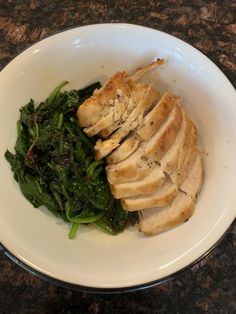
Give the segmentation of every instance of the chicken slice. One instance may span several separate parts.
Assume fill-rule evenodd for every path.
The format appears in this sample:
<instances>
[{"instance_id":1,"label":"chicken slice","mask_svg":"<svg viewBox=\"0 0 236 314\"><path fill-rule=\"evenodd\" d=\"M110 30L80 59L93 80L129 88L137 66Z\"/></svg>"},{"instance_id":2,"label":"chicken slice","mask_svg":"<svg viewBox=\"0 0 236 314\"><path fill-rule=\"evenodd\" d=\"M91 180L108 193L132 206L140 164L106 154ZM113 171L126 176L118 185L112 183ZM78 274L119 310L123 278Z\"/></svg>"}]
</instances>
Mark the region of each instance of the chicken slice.
<instances>
[{"instance_id":1,"label":"chicken slice","mask_svg":"<svg viewBox=\"0 0 236 314\"><path fill-rule=\"evenodd\" d=\"M189 170L188 174L186 178L180 187L181 190L193 198L196 198L202 187L203 182L204 178L204 170L202 156L200 152L201 151L197 151L195 158Z\"/></svg>"},{"instance_id":2,"label":"chicken slice","mask_svg":"<svg viewBox=\"0 0 236 314\"><path fill-rule=\"evenodd\" d=\"M182 164L183 155L185 158L188 148L189 142L191 135L191 130L192 126L191 122L184 112L185 111L182 111L183 115L183 119L180 128L179 132L174 142L160 161L161 167L163 171L169 174L171 174L178 166Z\"/></svg>"},{"instance_id":3,"label":"chicken slice","mask_svg":"<svg viewBox=\"0 0 236 314\"><path fill-rule=\"evenodd\" d=\"M127 73L124 71L122 72L117 72L109 79L105 85L98 90L95 90L92 97L88 98L84 103L80 105L77 112L78 122L81 127L87 127L95 124L110 110L111 106L111 100L115 100L117 97L117 90L120 90L124 96L130 97L130 95L135 85L131 79L129 78Z\"/></svg>"},{"instance_id":4,"label":"chicken slice","mask_svg":"<svg viewBox=\"0 0 236 314\"><path fill-rule=\"evenodd\" d=\"M204 175L204 170L202 157L200 152L195 147L195 152L193 155L194 157L190 166L188 173L185 178L176 197L170 205L160 208L153 208L145 209L141 211L141 220L139 226L139 230L148 235L153 235L159 233L177 225L189 219L192 215L194 208L194 202L198 193L200 192L203 183Z\"/></svg>"},{"instance_id":5,"label":"chicken slice","mask_svg":"<svg viewBox=\"0 0 236 314\"><path fill-rule=\"evenodd\" d=\"M129 157L137 148L141 140L147 140L151 138L157 130L167 118L170 112L177 103L179 97L169 92L164 94L160 100L156 105L144 118L144 122L141 128L134 130L135 133L126 138L120 146L113 152L111 154L107 159L107 163L110 164L119 162Z\"/></svg>"},{"instance_id":6,"label":"chicken slice","mask_svg":"<svg viewBox=\"0 0 236 314\"><path fill-rule=\"evenodd\" d=\"M95 151L96 153L95 158L98 160L103 158L107 156L113 150L120 145L120 142L134 129L138 126L143 124L143 120L144 116L148 110L152 107L153 103L157 98L159 96L159 92L154 89L152 85L149 85L147 89L146 93L143 99L139 103L136 108L132 111L130 115L115 133L113 133L111 137L104 141L98 140L95 146ZM109 143L111 144L109 147ZM109 149L110 146L110 151Z\"/></svg>"},{"instance_id":7,"label":"chicken slice","mask_svg":"<svg viewBox=\"0 0 236 314\"><path fill-rule=\"evenodd\" d=\"M98 122L91 126L84 128L84 132L90 137L95 135L105 128L106 128L114 123L118 120L120 119L120 118L127 108L128 104L128 102L124 100L118 101L120 100L116 99L114 101L114 105Z\"/></svg>"},{"instance_id":8,"label":"chicken slice","mask_svg":"<svg viewBox=\"0 0 236 314\"><path fill-rule=\"evenodd\" d=\"M123 208L129 211L133 211L140 210L147 208L160 207L165 206L172 202L173 198L174 199L178 192L178 187L172 183L168 178L156 191L150 194L146 195L141 195L133 197L125 198L121 199L121 204Z\"/></svg>"},{"instance_id":9,"label":"chicken slice","mask_svg":"<svg viewBox=\"0 0 236 314\"><path fill-rule=\"evenodd\" d=\"M179 191L177 195L174 199L172 203L166 206L157 208L151 208L145 209L141 211L141 217L139 225L139 231L143 232L145 235L150 236L154 235L176 226L188 220L192 216L194 208L194 203L191 197L187 195L180 191Z\"/></svg>"},{"instance_id":10,"label":"chicken slice","mask_svg":"<svg viewBox=\"0 0 236 314\"><path fill-rule=\"evenodd\" d=\"M161 98L154 108L145 116L143 125L138 131L137 129L137 134L139 135L142 140L147 140L151 138L159 128L160 126L167 117L175 105L178 104L179 97L169 92L166 92Z\"/></svg>"},{"instance_id":11,"label":"chicken slice","mask_svg":"<svg viewBox=\"0 0 236 314\"><path fill-rule=\"evenodd\" d=\"M141 179L150 173L157 163L158 165L157 157L164 153L162 143L163 137L167 138L166 148L171 144L171 140L174 140L174 135L170 128L176 129L176 125L180 125L179 110L182 118L181 110L176 106L175 106L166 120L154 136L148 141L141 142L141 143L136 151L126 159L119 163L112 165L107 166L106 168L108 180L110 183L115 184L138 180ZM170 135L169 139L166 135Z\"/></svg>"},{"instance_id":12,"label":"chicken slice","mask_svg":"<svg viewBox=\"0 0 236 314\"><path fill-rule=\"evenodd\" d=\"M145 96L145 94L147 91L147 85L136 84L133 89L131 93L129 99L128 97L124 97L124 101L128 102L126 108L120 117L110 125L106 127L99 132L99 136L105 139L108 137L122 125ZM159 96L159 91L158 94Z\"/></svg>"},{"instance_id":13,"label":"chicken slice","mask_svg":"<svg viewBox=\"0 0 236 314\"><path fill-rule=\"evenodd\" d=\"M119 147L118 147L106 158L107 164L113 164L118 163L126 159L127 158L137 149L140 142L140 138L139 137L136 133L133 133L128 137L121 143Z\"/></svg>"},{"instance_id":14,"label":"chicken slice","mask_svg":"<svg viewBox=\"0 0 236 314\"><path fill-rule=\"evenodd\" d=\"M136 82L147 72L163 64L165 60L159 59L148 65L138 69L133 76L129 77L126 71L116 72L99 90L95 90L92 97L88 99L82 104L79 107L77 114L79 125L82 127L86 127L91 126L97 123L109 111L111 106L110 103L111 100L115 100L117 97L117 90L121 91L122 95L129 97L133 89L137 86Z\"/></svg>"},{"instance_id":15,"label":"chicken slice","mask_svg":"<svg viewBox=\"0 0 236 314\"><path fill-rule=\"evenodd\" d=\"M161 170L159 166L155 168L154 168L152 172L151 172L146 176L143 179L131 182L124 183L118 184L112 185L114 184L110 184L110 189L115 198L119 199L122 198L134 196L141 195L149 194L154 192L163 184L166 179L166 177L162 170Z\"/></svg>"},{"instance_id":16,"label":"chicken slice","mask_svg":"<svg viewBox=\"0 0 236 314\"><path fill-rule=\"evenodd\" d=\"M149 141L148 141L144 152L145 156L154 158L155 160L160 161L171 145L174 141L179 131L182 119L182 112L179 106L175 105L168 118L168 119L160 128Z\"/></svg>"},{"instance_id":17,"label":"chicken slice","mask_svg":"<svg viewBox=\"0 0 236 314\"><path fill-rule=\"evenodd\" d=\"M185 139L184 144L180 147L178 159L178 169L179 169L183 166L189 151L193 150L197 145L197 131L196 127L192 121L188 118L188 121L190 125L189 128L189 133L187 137L185 137Z\"/></svg>"},{"instance_id":18,"label":"chicken slice","mask_svg":"<svg viewBox=\"0 0 236 314\"><path fill-rule=\"evenodd\" d=\"M143 154L142 146L140 147L128 158L118 164L110 165L106 167L107 179L110 184L117 184L135 181L140 180L149 175L157 166L160 167L156 161L150 158L146 158Z\"/></svg>"},{"instance_id":19,"label":"chicken slice","mask_svg":"<svg viewBox=\"0 0 236 314\"><path fill-rule=\"evenodd\" d=\"M195 158L197 151L197 135L195 126L191 123L192 128L191 129L190 139L188 147L186 151L185 158L181 159L181 164L178 160L179 164L178 166L170 175L170 177L173 183L177 184L178 186L182 186L181 185L185 179L191 166L193 161Z\"/></svg>"}]
</instances>

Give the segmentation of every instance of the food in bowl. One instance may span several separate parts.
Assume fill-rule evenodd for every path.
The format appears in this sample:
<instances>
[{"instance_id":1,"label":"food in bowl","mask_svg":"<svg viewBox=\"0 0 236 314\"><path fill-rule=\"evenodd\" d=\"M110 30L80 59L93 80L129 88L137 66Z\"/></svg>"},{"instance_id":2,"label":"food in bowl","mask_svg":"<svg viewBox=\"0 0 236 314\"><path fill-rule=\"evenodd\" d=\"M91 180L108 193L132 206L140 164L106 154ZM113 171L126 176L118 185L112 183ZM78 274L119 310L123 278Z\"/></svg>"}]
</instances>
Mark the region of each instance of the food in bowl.
<instances>
[{"instance_id":1,"label":"food in bowl","mask_svg":"<svg viewBox=\"0 0 236 314\"><path fill-rule=\"evenodd\" d=\"M120 199L123 208L131 212L138 211L140 217L139 230L146 235L153 235L166 230L188 220L193 213L195 201L203 183L204 173L203 161L197 142L197 132L196 127L180 106L180 97L168 91L160 97L160 93L150 84L142 84L138 82L143 74L164 63L161 58L147 66L139 69L131 77L124 71L115 73L101 88L94 91L93 95L80 106L77 113L79 124L88 136L98 135L100 137L95 144L96 159L100 160L106 157L107 165L106 172L111 191L116 199Z\"/></svg>"},{"instance_id":2,"label":"food in bowl","mask_svg":"<svg viewBox=\"0 0 236 314\"><path fill-rule=\"evenodd\" d=\"M17 124L18 135L15 147L15 155L7 150L5 157L10 163L16 179L24 196L36 207L44 205L54 214L71 223L69 238L74 238L80 224L94 223L111 234L116 234L122 231L130 224L138 224L138 229L146 235L154 235L177 225L189 219L193 213L195 201L203 183L204 171L202 156L197 144L197 133L196 128L179 104L180 97L168 91L163 96L150 84L142 84L138 82L145 73L163 64L165 60L159 59L144 67L140 68L130 77L125 71L115 73L102 87L99 82L80 90L60 92L67 82L62 82L45 101L36 106L32 100L20 110L20 118Z\"/></svg>"},{"instance_id":3,"label":"food in bowl","mask_svg":"<svg viewBox=\"0 0 236 314\"><path fill-rule=\"evenodd\" d=\"M61 89L69 82L65 81L55 88L49 97L37 106L32 99L20 109L20 117L17 123L17 140L15 146L15 154L6 151L5 156L11 165L14 177L19 184L22 194L31 202L34 207L44 206L56 216L71 224L69 238L75 238L79 225L93 223L111 234L116 234L124 230L127 225L136 221L137 215L125 211L117 200L110 193L105 174L105 166L104 161L95 161L94 156L94 139L89 139L77 124L76 113L78 106L91 96L93 90L101 86L99 82L93 84L81 90L74 90L61 92Z\"/></svg>"}]
</instances>

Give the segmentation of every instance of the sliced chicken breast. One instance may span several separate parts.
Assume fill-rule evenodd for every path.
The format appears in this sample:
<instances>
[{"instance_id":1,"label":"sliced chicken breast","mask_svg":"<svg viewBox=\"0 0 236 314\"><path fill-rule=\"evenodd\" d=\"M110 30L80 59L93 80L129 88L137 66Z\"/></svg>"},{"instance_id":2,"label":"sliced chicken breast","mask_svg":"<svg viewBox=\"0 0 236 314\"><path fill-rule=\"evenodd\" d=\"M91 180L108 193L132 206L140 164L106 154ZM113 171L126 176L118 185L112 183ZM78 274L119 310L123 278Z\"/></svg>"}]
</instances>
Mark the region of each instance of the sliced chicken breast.
<instances>
[{"instance_id":1,"label":"sliced chicken breast","mask_svg":"<svg viewBox=\"0 0 236 314\"><path fill-rule=\"evenodd\" d=\"M118 163L126 159L127 158L137 149L140 142L140 139L138 135L134 132L123 141L117 149L116 149L106 158L107 164L113 164Z\"/></svg>"},{"instance_id":2,"label":"sliced chicken breast","mask_svg":"<svg viewBox=\"0 0 236 314\"><path fill-rule=\"evenodd\" d=\"M131 155L128 158L117 164L111 165L106 168L107 173L108 181L113 184L123 183L129 181L134 181L142 178L150 173L157 163L158 164L157 158L164 154L164 148L168 148L168 147L174 139L174 132L171 131L172 128L176 129L178 125L179 127L181 122L182 114L181 110L176 106L175 106L167 119L157 132L149 141L145 141L140 144L138 149ZM162 145L163 138L166 138L167 142L165 145Z\"/></svg>"},{"instance_id":3,"label":"sliced chicken breast","mask_svg":"<svg viewBox=\"0 0 236 314\"><path fill-rule=\"evenodd\" d=\"M150 236L154 235L169 229L178 225L188 220L192 215L194 208L194 203L191 197L187 195L180 191L179 191L177 195L174 199L171 204L163 207L145 209L141 211L141 219L139 225L139 231L143 232L145 235Z\"/></svg>"},{"instance_id":4,"label":"sliced chicken breast","mask_svg":"<svg viewBox=\"0 0 236 314\"><path fill-rule=\"evenodd\" d=\"M204 172L203 161L202 156L200 151L197 151L195 157L187 175L185 179L180 187L181 190L193 198L196 198L202 187L203 182L204 178Z\"/></svg>"},{"instance_id":5,"label":"sliced chicken breast","mask_svg":"<svg viewBox=\"0 0 236 314\"><path fill-rule=\"evenodd\" d=\"M144 117L144 121L142 127L134 130L132 135L128 136L123 142L107 159L108 164L116 163L121 161L129 157L137 148L141 140L143 141L151 138L157 130L167 118L170 112L177 103L179 97L173 94L169 93L165 93L161 99L148 114Z\"/></svg>"},{"instance_id":6,"label":"sliced chicken breast","mask_svg":"<svg viewBox=\"0 0 236 314\"><path fill-rule=\"evenodd\" d=\"M126 198L121 199L121 204L123 208L129 211L134 211L141 210L147 208L160 207L165 206L172 202L173 198L174 199L178 192L178 187L172 183L168 178L156 191L150 194L142 196L142 195Z\"/></svg>"},{"instance_id":7,"label":"sliced chicken breast","mask_svg":"<svg viewBox=\"0 0 236 314\"><path fill-rule=\"evenodd\" d=\"M141 220L139 226L139 230L143 232L147 235L153 235L161 232L172 227L174 227L190 218L193 212L194 208L194 202L198 193L199 193L202 187L204 176L204 170L202 157L200 151L197 151L194 159L191 165L189 172L181 186L179 191L176 197L171 204L162 208L145 209L141 211Z\"/></svg>"},{"instance_id":8,"label":"sliced chicken breast","mask_svg":"<svg viewBox=\"0 0 236 314\"><path fill-rule=\"evenodd\" d=\"M185 158L181 161L183 163L179 165L178 166L170 175L170 177L173 183L177 184L178 186L182 186L181 185L185 179L191 166L193 161L195 158L197 151L197 136L196 129L192 123L192 125L190 139L190 140L187 151L186 152Z\"/></svg>"},{"instance_id":9,"label":"sliced chicken breast","mask_svg":"<svg viewBox=\"0 0 236 314\"><path fill-rule=\"evenodd\" d=\"M110 189L115 198L119 199L122 198L134 196L141 195L149 194L154 192L163 184L166 179L166 177L162 170L161 171L160 167L156 167L155 169L146 176L143 179L131 182L124 183L118 184L113 185L113 184L110 185Z\"/></svg>"},{"instance_id":10,"label":"sliced chicken breast","mask_svg":"<svg viewBox=\"0 0 236 314\"><path fill-rule=\"evenodd\" d=\"M164 171L170 174L180 165L181 167L183 156L185 157L188 149L188 143L192 135L191 128L192 130L192 125L190 121L184 112L182 111L183 115L183 119L180 128L179 132L175 140L167 151L166 153L160 161L161 167Z\"/></svg>"},{"instance_id":11,"label":"sliced chicken breast","mask_svg":"<svg viewBox=\"0 0 236 314\"><path fill-rule=\"evenodd\" d=\"M92 97L82 104L77 113L80 126L85 127L84 131L90 136L97 134L101 137L95 145L96 159L106 158L108 164L106 171L110 189L115 198L120 199L122 207L129 211L139 211L140 215L139 230L146 235L154 235L183 223L190 218L193 212L195 200L202 187L204 176L204 170L202 157L197 145L197 134L196 127L181 108L179 104L179 97L169 92L165 93L158 101L159 93L152 85L136 83L144 74L159 65L163 64L165 60L158 60L138 70L130 77L125 71L115 73L101 89L95 91Z\"/></svg>"},{"instance_id":12,"label":"sliced chicken breast","mask_svg":"<svg viewBox=\"0 0 236 314\"><path fill-rule=\"evenodd\" d=\"M79 107L77 113L78 120L81 127L87 127L93 125L99 121L110 109L111 105L111 100L115 100L118 96L117 91L118 90L122 91L123 96L130 97L131 92L134 88L135 85L131 79L129 78L127 73L124 71L122 72L118 72L113 75L103 87L93 93L93 96L88 99L82 104Z\"/></svg>"},{"instance_id":13,"label":"sliced chicken breast","mask_svg":"<svg viewBox=\"0 0 236 314\"><path fill-rule=\"evenodd\" d=\"M179 131L182 119L182 112L180 108L176 105L171 112L167 120L149 141L147 141L147 145L145 146L145 150L144 152L145 156L155 158L155 160L158 160L159 162L174 141Z\"/></svg>"},{"instance_id":14,"label":"sliced chicken breast","mask_svg":"<svg viewBox=\"0 0 236 314\"><path fill-rule=\"evenodd\" d=\"M116 99L114 100L114 104L111 108L98 122L91 126L84 128L84 132L89 136L93 136L97 134L102 130L113 124L115 122L120 119L120 118L127 108L128 104L128 102L124 100L118 101L120 100Z\"/></svg>"},{"instance_id":15,"label":"sliced chicken breast","mask_svg":"<svg viewBox=\"0 0 236 314\"><path fill-rule=\"evenodd\" d=\"M160 127L164 120L167 118L174 106L178 104L179 97L171 93L167 92L161 98L154 108L145 116L143 125L138 131L137 129L137 134L139 135L142 140L147 140L151 138L156 132Z\"/></svg>"},{"instance_id":16,"label":"sliced chicken breast","mask_svg":"<svg viewBox=\"0 0 236 314\"><path fill-rule=\"evenodd\" d=\"M151 84L147 89L147 90L143 98L138 105L132 112L129 116L116 132L111 135L111 137L104 141L99 140L95 145L96 159L101 159L107 156L114 148L118 147L121 141L134 129L139 125L142 125L144 116L148 110L152 107L153 102L154 102L160 94L154 89ZM109 143L111 143L110 148L110 152L107 148L109 147Z\"/></svg>"},{"instance_id":17,"label":"sliced chicken breast","mask_svg":"<svg viewBox=\"0 0 236 314\"><path fill-rule=\"evenodd\" d=\"M130 157L121 162L117 164L107 166L106 169L107 177L110 184L117 184L134 181L142 179L151 173L157 166L160 167L156 161L150 158L145 157L143 154L142 146L136 150Z\"/></svg>"},{"instance_id":18,"label":"sliced chicken breast","mask_svg":"<svg viewBox=\"0 0 236 314\"><path fill-rule=\"evenodd\" d=\"M77 115L80 127L85 127L92 126L98 122L102 118L107 114L110 109L111 101L117 99L121 93L123 97L127 97L129 98L133 90L139 85L142 85L136 83L144 74L161 65L164 63L164 59L157 59L157 60L148 65L141 68L137 69L133 76L129 77L126 71L118 72L115 73L99 90L95 90L92 97L91 97L78 107Z\"/></svg>"},{"instance_id":19,"label":"sliced chicken breast","mask_svg":"<svg viewBox=\"0 0 236 314\"><path fill-rule=\"evenodd\" d=\"M142 100L144 98L147 91L147 85L136 84L133 89L131 93L129 98L127 97L123 97L124 101L126 101L127 105L126 109L124 111L119 118L110 125L106 127L99 132L99 136L105 139L109 137L113 132L120 128L120 127L126 120L127 119ZM158 94L159 96L159 91Z\"/></svg>"}]
</instances>

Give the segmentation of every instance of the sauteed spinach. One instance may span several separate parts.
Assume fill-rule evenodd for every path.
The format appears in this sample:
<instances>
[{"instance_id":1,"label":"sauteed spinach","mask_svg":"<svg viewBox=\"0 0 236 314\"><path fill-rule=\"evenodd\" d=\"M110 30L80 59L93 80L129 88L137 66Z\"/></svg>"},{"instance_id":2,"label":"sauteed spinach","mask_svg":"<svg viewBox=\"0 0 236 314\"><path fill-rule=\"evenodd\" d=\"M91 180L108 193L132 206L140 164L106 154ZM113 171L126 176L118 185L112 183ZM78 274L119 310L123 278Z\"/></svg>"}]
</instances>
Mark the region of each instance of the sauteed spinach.
<instances>
[{"instance_id":1,"label":"sauteed spinach","mask_svg":"<svg viewBox=\"0 0 236 314\"><path fill-rule=\"evenodd\" d=\"M22 194L30 201L34 207L45 206L55 215L71 223L69 238L74 238L79 225L94 223L111 234L116 234L124 229L130 221L136 221L136 215L123 210L119 202L113 198L109 190L105 172L105 162L94 160L94 144L97 138L88 138L77 123L76 114L79 105L92 95L93 91L101 86L99 82L93 84L81 90L61 91L61 89L69 82L65 81L56 87L48 98L37 106L32 99L20 109L20 117L17 123L17 140L15 146L15 154L6 150L5 157L11 165L15 180L19 183Z\"/></svg>"}]
</instances>

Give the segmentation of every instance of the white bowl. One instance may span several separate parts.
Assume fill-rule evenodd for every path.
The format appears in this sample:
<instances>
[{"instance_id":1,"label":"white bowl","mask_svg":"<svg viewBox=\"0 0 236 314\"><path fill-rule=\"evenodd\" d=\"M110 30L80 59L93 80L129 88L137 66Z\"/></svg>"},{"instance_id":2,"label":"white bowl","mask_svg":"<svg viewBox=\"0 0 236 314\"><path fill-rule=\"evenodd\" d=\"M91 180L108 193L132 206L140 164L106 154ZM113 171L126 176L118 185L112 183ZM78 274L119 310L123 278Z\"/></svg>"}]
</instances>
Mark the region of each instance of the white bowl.
<instances>
[{"instance_id":1,"label":"white bowl","mask_svg":"<svg viewBox=\"0 0 236 314\"><path fill-rule=\"evenodd\" d=\"M236 92L222 72L207 58L197 50L180 40L162 32L134 25L120 24L101 24L77 28L51 36L35 44L23 52L7 65L0 74L0 99L1 113L0 118L1 150L0 157L1 171L0 186L0 241L18 260L38 273L60 281L59 284L72 285L79 288L115 291L133 289L154 284L184 268L205 254L222 236L235 218L236 210L236 165L234 157L236 156ZM36 209L23 197L17 184L14 180L9 165L3 156L6 149L13 149L16 138L16 122L19 114L18 109L31 98L37 101L44 100L55 86L65 79L69 81L68 89L81 88L97 80L105 81L114 71L125 69L130 71L159 57L164 57L169 61L159 69L146 76L146 80L155 83L162 92L169 90L181 95L182 103L189 115L198 127L200 142L207 154L204 161L206 172L205 183L198 200L193 217L186 223L169 231L153 237L142 236L134 227L116 236L107 235L95 228L81 227L75 240L69 240L67 236L69 226L53 216L44 208Z\"/></svg>"}]
</instances>

